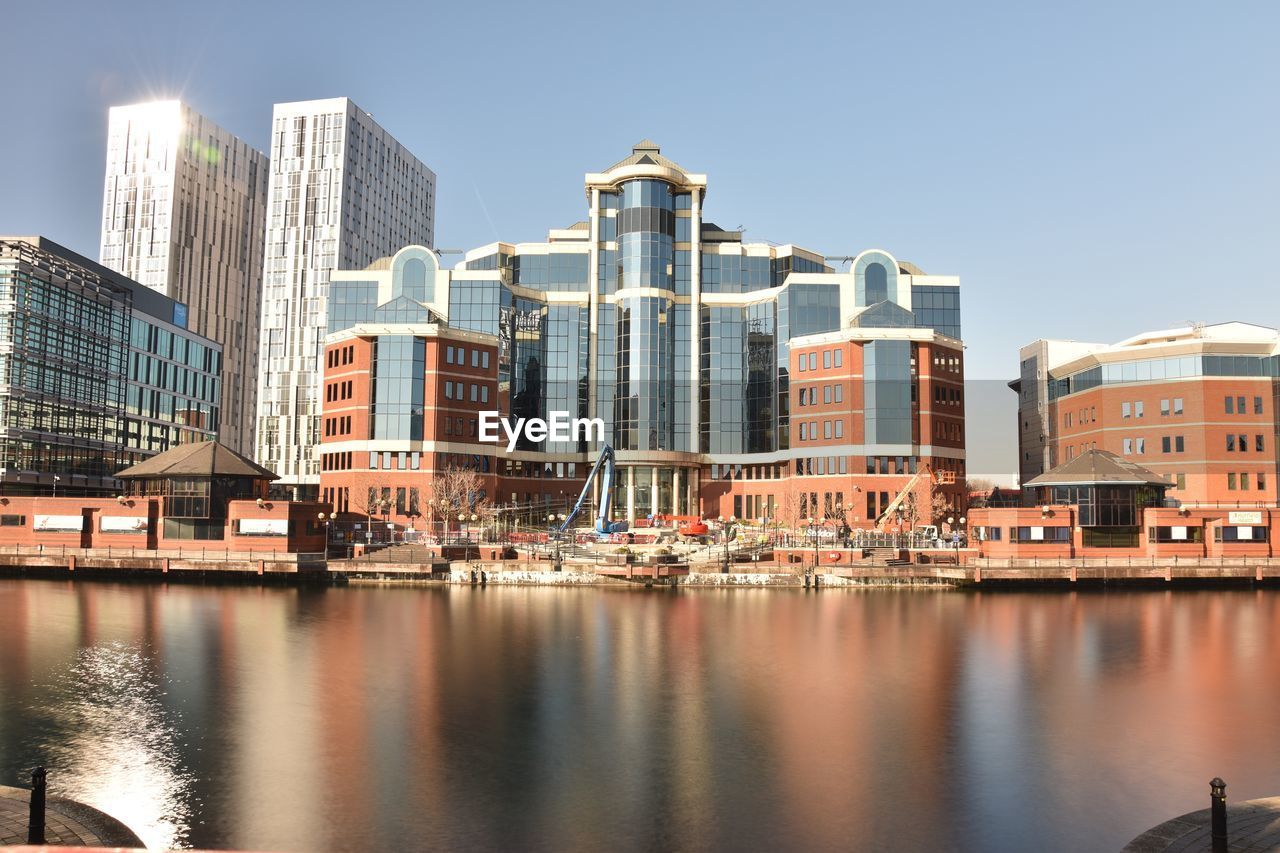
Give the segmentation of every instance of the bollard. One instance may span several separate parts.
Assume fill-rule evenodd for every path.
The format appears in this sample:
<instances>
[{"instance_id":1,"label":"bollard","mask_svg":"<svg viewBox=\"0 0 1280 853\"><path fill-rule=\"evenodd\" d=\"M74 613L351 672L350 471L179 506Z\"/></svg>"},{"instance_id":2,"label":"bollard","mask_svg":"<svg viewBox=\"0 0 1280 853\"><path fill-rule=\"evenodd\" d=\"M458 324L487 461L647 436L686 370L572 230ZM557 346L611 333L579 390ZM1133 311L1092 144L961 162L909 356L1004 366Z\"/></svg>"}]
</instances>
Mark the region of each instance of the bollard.
<instances>
[{"instance_id":1,"label":"bollard","mask_svg":"<svg viewBox=\"0 0 1280 853\"><path fill-rule=\"evenodd\" d=\"M1210 781L1211 791L1211 829L1212 849L1213 853L1228 853L1226 801L1225 792L1226 784L1219 776Z\"/></svg>"},{"instance_id":2,"label":"bollard","mask_svg":"<svg viewBox=\"0 0 1280 853\"><path fill-rule=\"evenodd\" d=\"M480 575L480 582L481 586L487 585L487 574L485 570L481 570Z\"/></svg>"},{"instance_id":3,"label":"bollard","mask_svg":"<svg viewBox=\"0 0 1280 853\"><path fill-rule=\"evenodd\" d=\"M32 771L32 788L29 806L29 818L27 843L31 845L42 845L46 844L45 835L46 775L46 770L43 766L39 766Z\"/></svg>"}]
</instances>

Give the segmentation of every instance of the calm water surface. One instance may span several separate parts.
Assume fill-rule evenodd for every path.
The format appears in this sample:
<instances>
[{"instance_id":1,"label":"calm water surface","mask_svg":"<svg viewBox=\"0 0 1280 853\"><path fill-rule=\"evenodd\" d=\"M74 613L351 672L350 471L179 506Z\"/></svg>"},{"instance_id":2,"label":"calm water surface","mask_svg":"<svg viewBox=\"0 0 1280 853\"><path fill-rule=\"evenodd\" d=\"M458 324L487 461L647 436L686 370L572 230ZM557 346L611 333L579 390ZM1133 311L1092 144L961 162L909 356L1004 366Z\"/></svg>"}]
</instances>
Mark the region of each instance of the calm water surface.
<instances>
[{"instance_id":1,"label":"calm water surface","mask_svg":"<svg viewBox=\"0 0 1280 853\"><path fill-rule=\"evenodd\" d=\"M1221 774L1233 800L1280 794L1280 592L1005 593L712 590L350 588L305 590L0 580L0 783L25 785L32 764L49 764L52 787L121 817L151 845L230 847L280 851L457 848L504 850L674 849L1113 850L1153 823L1207 804L1207 779Z\"/></svg>"}]
</instances>

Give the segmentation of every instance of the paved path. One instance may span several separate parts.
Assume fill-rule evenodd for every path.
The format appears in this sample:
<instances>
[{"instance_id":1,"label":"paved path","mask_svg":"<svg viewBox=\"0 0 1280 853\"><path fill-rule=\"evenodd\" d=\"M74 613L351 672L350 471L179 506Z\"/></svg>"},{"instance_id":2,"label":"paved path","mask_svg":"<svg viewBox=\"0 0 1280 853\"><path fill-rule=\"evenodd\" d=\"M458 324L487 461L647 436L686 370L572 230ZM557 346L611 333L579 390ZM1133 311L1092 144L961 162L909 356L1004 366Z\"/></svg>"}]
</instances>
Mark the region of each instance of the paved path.
<instances>
[{"instance_id":1,"label":"paved path","mask_svg":"<svg viewBox=\"0 0 1280 853\"><path fill-rule=\"evenodd\" d=\"M1228 804L1228 825L1229 853L1260 853L1264 851L1280 851L1280 796ZM1198 853L1211 851L1210 809L1205 809L1177 817L1147 831L1129 843L1120 853Z\"/></svg>"},{"instance_id":2,"label":"paved path","mask_svg":"<svg viewBox=\"0 0 1280 853\"><path fill-rule=\"evenodd\" d=\"M90 847L144 847L141 841L120 822L101 812L79 803L49 795L46 807L46 842L51 845ZM0 846L27 844L30 790L0 786Z\"/></svg>"}]
</instances>

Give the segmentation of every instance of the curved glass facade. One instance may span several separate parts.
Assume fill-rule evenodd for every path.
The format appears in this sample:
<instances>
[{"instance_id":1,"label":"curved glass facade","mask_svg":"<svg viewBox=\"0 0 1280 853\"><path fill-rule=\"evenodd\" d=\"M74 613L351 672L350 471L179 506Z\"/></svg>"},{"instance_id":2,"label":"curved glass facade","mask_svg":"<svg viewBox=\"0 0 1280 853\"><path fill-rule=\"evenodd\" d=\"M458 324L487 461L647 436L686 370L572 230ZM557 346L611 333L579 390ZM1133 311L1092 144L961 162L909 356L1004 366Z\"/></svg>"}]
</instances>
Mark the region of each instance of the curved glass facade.
<instances>
[{"instance_id":1,"label":"curved glass facade","mask_svg":"<svg viewBox=\"0 0 1280 853\"><path fill-rule=\"evenodd\" d=\"M615 399L613 429L615 448L621 450L675 450L675 337L673 329L674 314L671 299L655 297L638 297L621 299L617 306Z\"/></svg>"}]
</instances>

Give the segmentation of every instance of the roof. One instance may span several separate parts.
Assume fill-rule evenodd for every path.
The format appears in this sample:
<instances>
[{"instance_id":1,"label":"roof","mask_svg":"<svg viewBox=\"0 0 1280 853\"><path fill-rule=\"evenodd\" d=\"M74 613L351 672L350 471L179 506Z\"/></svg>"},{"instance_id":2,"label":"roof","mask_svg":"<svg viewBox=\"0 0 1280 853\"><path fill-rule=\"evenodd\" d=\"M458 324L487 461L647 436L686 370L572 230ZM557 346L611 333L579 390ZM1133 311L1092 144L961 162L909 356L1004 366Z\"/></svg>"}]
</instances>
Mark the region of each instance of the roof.
<instances>
[{"instance_id":1,"label":"roof","mask_svg":"<svg viewBox=\"0 0 1280 853\"><path fill-rule=\"evenodd\" d=\"M207 441L181 445L123 470L114 475L120 479L159 479L171 477L232 477L277 480L277 475L216 441Z\"/></svg>"},{"instance_id":2,"label":"roof","mask_svg":"<svg viewBox=\"0 0 1280 853\"><path fill-rule=\"evenodd\" d=\"M654 142L648 139L644 139L634 145L631 155L609 167L605 172L610 172L621 167L633 165L655 165L674 169L684 173L685 169L676 163L661 155L659 146Z\"/></svg>"},{"instance_id":3,"label":"roof","mask_svg":"<svg viewBox=\"0 0 1280 853\"><path fill-rule=\"evenodd\" d=\"M1080 456L1026 482L1024 486L1042 486L1104 484L1151 485L1172 486L1172 482L1161 475L1141 465L1134 463L1107 451L1089 450Z\"/></svg>"}]
</instances>

